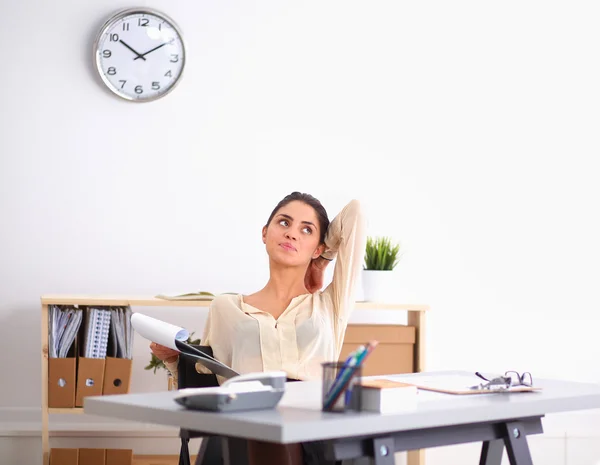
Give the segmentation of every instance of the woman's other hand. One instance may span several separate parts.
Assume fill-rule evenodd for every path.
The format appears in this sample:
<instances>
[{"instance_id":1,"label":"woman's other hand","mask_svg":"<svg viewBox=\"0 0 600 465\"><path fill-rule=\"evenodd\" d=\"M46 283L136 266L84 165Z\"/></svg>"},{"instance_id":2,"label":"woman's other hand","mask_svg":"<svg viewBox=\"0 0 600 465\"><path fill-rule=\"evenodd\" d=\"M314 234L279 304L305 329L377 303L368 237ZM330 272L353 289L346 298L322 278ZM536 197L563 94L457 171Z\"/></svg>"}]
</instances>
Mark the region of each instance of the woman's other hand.
<instances>
[{"instance_id":1,"label":"woman's other hand","mask_svg":"<svg viewBox=\"0 0 600 465\"><path fill-rule=\"evenodd\" d=\"M312 260L307 269L305 277L305 287L310 293L314 293L318 291L322 288L323 284L324 271L329 263L329 261L320 257Z\"/></svg>"},{"instance_id":2,"label":"woman's other hand","mask_svg":"<svg viewBox=\"0 0 600 465\"><path fill-rule=\"evenodd\" d=\"M150 345L151 352L158 358L164 362L170 363L175 361L179 355L179 352L170 348L160 345L154 342L153 341Z\"/></svg>"}]
</instances>

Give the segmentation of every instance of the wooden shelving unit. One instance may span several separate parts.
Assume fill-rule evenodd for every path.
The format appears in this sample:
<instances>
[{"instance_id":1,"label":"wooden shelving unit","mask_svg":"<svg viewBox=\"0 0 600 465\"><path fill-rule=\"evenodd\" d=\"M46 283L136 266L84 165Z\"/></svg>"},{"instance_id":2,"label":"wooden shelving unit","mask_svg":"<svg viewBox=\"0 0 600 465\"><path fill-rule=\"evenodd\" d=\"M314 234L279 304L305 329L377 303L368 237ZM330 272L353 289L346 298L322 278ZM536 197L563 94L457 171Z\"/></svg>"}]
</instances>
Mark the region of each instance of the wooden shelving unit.
<instances>
[{"instance_id":1,"label":"wooden shelving unit","mask_svg":"<svg viewBox=\"0 0 600 465\"><path fill-rule=\"evenodd\" d=\"M174 301L145 296L86 295L43 295L41 299L41 336L42 346L41 355L42 427L41 431L42 439L43 465L49 465L50 448L49 443L49 414L83 414L83 408L48 408L48 377L49 331L48 311L49 305L116 306L131 306L133 311L135 307L210 307L210 301ZM408 312L408 325L416 328L416 336L414 348L414 362L415 372L425 371L425 343L424 339L425 325L425 315L429 305L380 303L368 302L356 302L355 310L391 310ZM408 465L424 465L424 454L420 451L413 451L408 453Z\"/></svg>"}]
</instances>

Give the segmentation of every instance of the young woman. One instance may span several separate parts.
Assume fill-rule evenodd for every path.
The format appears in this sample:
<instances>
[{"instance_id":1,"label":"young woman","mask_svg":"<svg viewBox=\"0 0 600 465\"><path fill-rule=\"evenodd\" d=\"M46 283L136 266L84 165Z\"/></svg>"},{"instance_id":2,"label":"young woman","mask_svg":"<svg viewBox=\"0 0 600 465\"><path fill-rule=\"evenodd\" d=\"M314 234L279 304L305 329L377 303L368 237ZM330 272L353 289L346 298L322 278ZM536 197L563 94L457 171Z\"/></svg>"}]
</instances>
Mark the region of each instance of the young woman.
<instances>
[{"instance_id":1,"label":"young woman","mask_svg":"<svg viewBox=\"0 0 600 465\"><path fill-rule=\"evenodd\" d=\"M251 295L224 295L216 297L211 304L201 344L211 346L215 358L241 373L283 370L290 379L304 380L321 379L321 362L338 360L348 320L355 302L354 293L365 250L365 223L358 200L351 200L330 224L326 211L319 201L308 194L293 192L280 201L271 214L262 231L262 239L269 257L270 277L264 288ZM302 449L300 445L285 446L251 441L249 445L250 464L302 464ZM153 353L164 362L176 379L178 352L153 343L150 347ZM332 282L322 291L324 269L336 257ZM203 372L204 368L198 364L197 370Z\"/></svg>"}]
</instances>

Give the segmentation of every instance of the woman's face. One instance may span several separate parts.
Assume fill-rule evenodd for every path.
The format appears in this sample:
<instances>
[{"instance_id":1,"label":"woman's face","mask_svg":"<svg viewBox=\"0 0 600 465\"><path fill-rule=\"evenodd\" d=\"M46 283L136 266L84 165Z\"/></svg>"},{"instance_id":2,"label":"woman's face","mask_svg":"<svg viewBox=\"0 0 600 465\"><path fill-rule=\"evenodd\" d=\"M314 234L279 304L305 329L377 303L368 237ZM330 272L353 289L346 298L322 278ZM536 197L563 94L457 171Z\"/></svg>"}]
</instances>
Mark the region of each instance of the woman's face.
<instances>
[{"instance_id":1,"label":"woman's face","mask_svg":"<svg viewBox=\"0 0 600 465\"><path fill-rule=\"evenodd\" d=\"M323 247L319 245L320 234L318 218L314 209L310 206L300 201L293 201L278 210L268 226L263 228L263 241L266 245L266 249L271 259L284 265L293 266L307 265L313 258L317 258L322 252Z\"/></svg>"}]
</instances>

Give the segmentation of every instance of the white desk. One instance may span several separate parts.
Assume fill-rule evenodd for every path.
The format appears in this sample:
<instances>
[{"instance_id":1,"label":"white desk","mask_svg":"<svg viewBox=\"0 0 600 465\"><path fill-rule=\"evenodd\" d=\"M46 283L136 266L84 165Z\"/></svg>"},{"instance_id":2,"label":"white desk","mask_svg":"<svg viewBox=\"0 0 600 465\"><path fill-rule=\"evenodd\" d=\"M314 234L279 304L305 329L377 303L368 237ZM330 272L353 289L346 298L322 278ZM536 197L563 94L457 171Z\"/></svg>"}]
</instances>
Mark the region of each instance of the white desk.
<instances>
[{"instance_id":1,"label":"white desk","mask_svg":"<svg viewBox=\"0 0 600 465\"><path fill-rule=\"evenodd\" d=\"M541 392L455 396L420 391L415 404L403 411L384 415L370 412L350 413L325 413L320 410L320 382L287 383L285 396L275 410L221 414L186 410L172 400L176 392L91 397L85 398L84 413L166 425L231 437L260 440L278 443L290 443L329 440L329 453L338 460L352 459L367 456L373 457L376 465L394 465L394 452L478 441L483 442L481 465L500 465L504 446L513 465L532 465L526 435L543 433L541 418L547 414L576 410L600 408L600 385L536 379L534 384L543 388ZM403 374L402 378L437 375L461 374L461 372Z\"/></svg>"}]
</instances>

